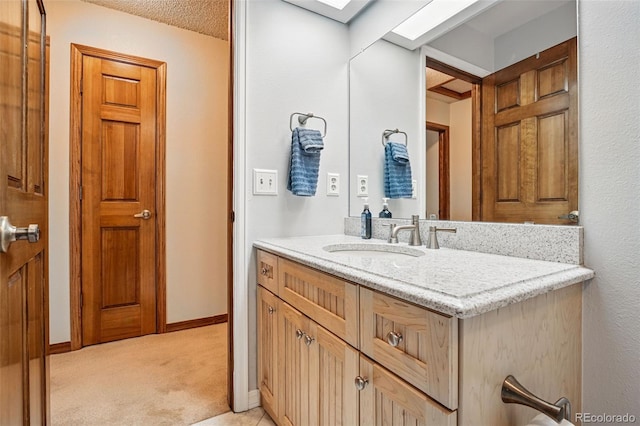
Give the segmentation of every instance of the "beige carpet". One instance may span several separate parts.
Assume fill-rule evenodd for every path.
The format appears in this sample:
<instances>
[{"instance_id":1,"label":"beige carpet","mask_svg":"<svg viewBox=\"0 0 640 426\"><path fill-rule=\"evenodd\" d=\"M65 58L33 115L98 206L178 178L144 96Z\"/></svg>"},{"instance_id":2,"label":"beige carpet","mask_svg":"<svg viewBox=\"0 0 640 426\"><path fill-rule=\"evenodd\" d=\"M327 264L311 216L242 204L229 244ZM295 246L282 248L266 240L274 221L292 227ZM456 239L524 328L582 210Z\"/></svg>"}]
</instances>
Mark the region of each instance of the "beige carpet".
<instances>
[{"instance_id":1,"label":"beige carpet","mask_svg":"<svg viewBox=\"0 0 640 426\"><path fill-rule=\"evenodd\" d=\"M51 418L53 426L70 425L94 426L105 425L189 425L225 412L229 410L226 399L227 367L227 324L209 326L159 335L152 335L87 347L77 351L51 356Z\"/></svg>"}]
</instances>

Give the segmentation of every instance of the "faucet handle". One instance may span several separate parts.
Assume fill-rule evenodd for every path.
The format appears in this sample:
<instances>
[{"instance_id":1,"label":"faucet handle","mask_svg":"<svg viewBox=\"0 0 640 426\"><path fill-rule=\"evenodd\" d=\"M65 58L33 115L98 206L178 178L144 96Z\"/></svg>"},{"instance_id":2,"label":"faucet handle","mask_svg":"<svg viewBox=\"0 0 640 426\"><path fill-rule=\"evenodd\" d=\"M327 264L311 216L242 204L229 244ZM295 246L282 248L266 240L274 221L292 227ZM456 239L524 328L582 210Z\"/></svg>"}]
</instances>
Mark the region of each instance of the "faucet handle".
<instances>
[{"instance_id":1,"label":"faucet handle","mask_svg":"<svg viewBox=\"0 0 640 426\"><path fill-rule=\"evenodd\" d=\"M397 236L394 236L394 232L397 225L398 224L392 223L390 224L386 224L383 226L389 226L390 230L389 236L388 239L388 243L398 244L398 240Z\"/></svg>"},{"instance_id":2,"label":"faucet handle","mask_svg":"<svg viewBox=\"0 0 640 426\"><path fill-rule=\"evenodd\" d=\"M439 249L439 246L437 238L437 231L444 232L456 233L458 228L441 228L434 226L429 226L429 230L428 241L426 247L430 249Z\"/></svg>"}]
</instances>

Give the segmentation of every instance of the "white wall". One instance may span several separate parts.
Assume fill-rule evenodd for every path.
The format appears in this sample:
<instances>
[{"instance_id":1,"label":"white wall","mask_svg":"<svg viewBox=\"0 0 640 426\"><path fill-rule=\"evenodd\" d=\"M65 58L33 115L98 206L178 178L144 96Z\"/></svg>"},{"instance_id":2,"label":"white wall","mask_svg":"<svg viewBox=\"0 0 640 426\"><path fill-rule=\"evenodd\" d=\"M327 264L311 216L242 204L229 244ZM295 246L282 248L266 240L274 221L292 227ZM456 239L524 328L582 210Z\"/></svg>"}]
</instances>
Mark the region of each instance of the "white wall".
<instances>
[{"instance_id":1,"label":"white wall","mask_svg":"<svg viewBox=\"0 0 640 426\"><path fill-rule=\"evenodd\" d=\"M347 27L341 24L279 0L261 0L246 3L246 107L245 140L235 141L245 149L246 188L235 188L244 193L245 235L244 245L247 262L245 276L236 281L247 286L248 296L249 354L249 389L256 389L255 258L252 242L260 238L344 233L344 219L348 214L348 77L349 41ZM289 119L291 113L310 111L325 118L329 126L321 155L319 183L315 197L297 197L286 190L291 142ZM278 196L252 196L252 168L278 169ZM342 193L337 197L326 197L326 172L340 173ZM308 127L318 128L318 121L308 121Z\"/></svg>"},{"instance_id":2,"label":"white wall","mask_svg":"<svg viewBox=\"0 0 640 426\"><path fill-rule=\"evenodd\" d=\"M50 319L51 343L70 341L69 284L69 140L70 42L167 62L166 195L167 243L167 319L169 323L226 313L226 240L222 236L226 231L227 131L228 42L169 26L76 0L47 1L47 29L51 39L50 96L50 227L52 246L50 252Z\"/></svg>"},{"instance_id":3,"label":"white wall","mask_svg":"<svg viewBox=\"0 0 640 426\"><path fill-rule=\"evenodd\" d=\"M576 36L577 30L576 3L572 1L548 13L496 38L494 44L495 59L494 70L499 70L507 67L536 53L547 49Z\"/></svg>"},{"instance_id":4,"label":"white wall","mask_svg":"<svg viewBox=\"0 0 640 426\"><path fill-rule=\"evenodd\" d=\"M640 35L640 1L607 1L579 0L579 12L580 158L580 207L581 221L585 228L585 264L596 271L596 277L586 287L583 298L583 410L595 414L635 414L637 423L640 416L640 239L640 92L637 76L640 65L640 51L637 46Z\"/></svg>"},{"instance_id":5,"label":"white wall","mask_svg":"<svg viewBox=\"0 0 640 426\"><path fill-rule=\"evenodd\" d=\"M472 102L469 98L450 104L450 220L472 221Z\"/></svg>"},{"instance_id":6,"label":"white wall","mask_svg":"<svg viewBox=\"0 0 640 426\"><path fill-rule=\"evenodd\" d=\"M427 130L426 135L426 160L425 164L426 170L426 180L425 184L426 200L426 213L425 217L428 218L432 214L439 216L439 209L440 205L439 200L439 181L440 177L439 168L439 132L431 130Z\"/></svg>"}]
</instances>

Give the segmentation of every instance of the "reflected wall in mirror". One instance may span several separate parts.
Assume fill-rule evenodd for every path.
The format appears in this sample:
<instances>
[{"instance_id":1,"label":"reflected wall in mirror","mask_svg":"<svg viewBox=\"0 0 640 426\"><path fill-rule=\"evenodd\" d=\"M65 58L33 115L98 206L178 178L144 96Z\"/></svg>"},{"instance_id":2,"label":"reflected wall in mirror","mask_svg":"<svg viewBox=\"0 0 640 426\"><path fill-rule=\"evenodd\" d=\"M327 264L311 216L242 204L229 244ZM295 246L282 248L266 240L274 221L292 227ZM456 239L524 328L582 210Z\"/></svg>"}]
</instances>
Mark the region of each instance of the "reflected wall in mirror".
<instances>
[{"instance_id":1,"label":"reflected wall in mirror","mask_svg":"<svg viewBox=\"0 0 640 426\"><path fill-rule=\"evenodd\" d=\"M410 145L412 155L419 155L416 160L412 157L413 177L418 180L418 200L408 209L389 203L395 218L417 213L424 217L431 213L454 220L531 221L538 223L572 223L566 220L556 220L557 216L577 209L577 183L570 182L570 173L577 174L577 130L577 108L576 85L566 67L576 65L570 61L562 60L535 73L499 83L498 98L493 98L493 105L502 102L501 110L496 110L493 123L481 115L490 104L482 105L481 88L477 85L477 98L468 97L468 88L459 79L434 83L424 73L426 56L463 71L477 80L576 36L577 30L575 1L516 1L504 0L412 52L421 52L412 63L389 62L379 54L369 65L388 63L400 75L408 75L397 69L401 66L419 66L423 74L416 79L421 93L430 93L403 109L418 112L421 128L416 131L421 139ZM381 103L363 101L356 96L368 92L360 79L364 72L350 74L351 86L360 88L351 92L351 141L350 170L353 183L356 170L364 166L358 153L367 149L361 144L362 121L352 119L368 114L383 122L392 102ZM442 133L427 131L424 121L447 128L449 137L449 184L443 189L439 183L443 171L441 141ZM565 105L550 112L516 120L514 107L520 103L524 109L537 109L532 100ZM509 208L497 214L481 202L483 178L485 187L495 188L493 198ZM532 211L529 201L540 200L542 204L552 204L567 198L575 198L563 203L561 209L545 215ZM499 154L498 166L482 165L478 154L482 147L495 158ZM481 176L482 167L497 167L503 174L490 178ZM537 170L548 170L535 177L536 184L532 192L522 186ZM350 215L359 215L361 205L352 190ZM511 210L519 204L522 212L534 212L523 219ZM444 100L441 94L456 94L466 94L455 100ZM510 90L526 84L533 85L530 92ZM490 150L487 140L492 134L497 135ZM369 180L372 189L376 170L371 170ZM448 206L439 204L446 198L447 188L450 196ZM536 157L536 162L524 161L523 157ZM503 166L509 161L517 166L509 168ZM511 97L515 97L515 103L506 102ZM485 130L497 122L492 131ZM377 206L372 198L372 211ZM360 56L369 55L368 48ZM407 85L403 80L393 83ZM555 140L561 141L559 145L551 144ZM576 167L568 165L573 160Z\"/></svg>"}]
</instances>

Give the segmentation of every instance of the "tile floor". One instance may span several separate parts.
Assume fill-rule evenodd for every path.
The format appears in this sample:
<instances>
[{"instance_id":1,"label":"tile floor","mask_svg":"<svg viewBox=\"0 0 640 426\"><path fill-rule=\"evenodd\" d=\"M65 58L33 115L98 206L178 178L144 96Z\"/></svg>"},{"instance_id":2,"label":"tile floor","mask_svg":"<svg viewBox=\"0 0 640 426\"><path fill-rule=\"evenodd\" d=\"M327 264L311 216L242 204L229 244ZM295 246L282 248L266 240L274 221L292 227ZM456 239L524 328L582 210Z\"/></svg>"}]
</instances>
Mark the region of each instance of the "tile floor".
<instances>
[{"instance_id":1,"label":"tile floor","mask_svg":"<svg viewBox=\"0 0 640 426\"><path fill-rule=\"evenodd\" d=\"M197 423L191 426L275 426L275 424L269 416L261 407L257 407L246 412L238 413L228 412L206 420Z\"/></svg>"}]
</instances>

